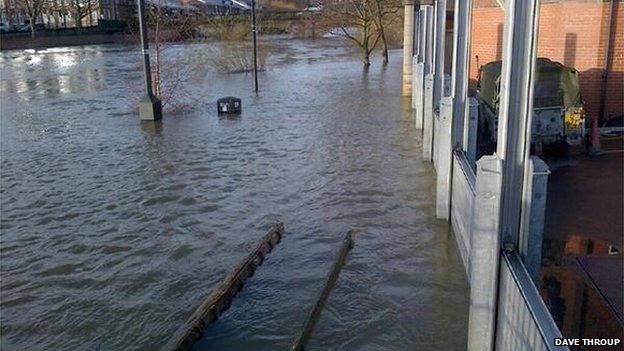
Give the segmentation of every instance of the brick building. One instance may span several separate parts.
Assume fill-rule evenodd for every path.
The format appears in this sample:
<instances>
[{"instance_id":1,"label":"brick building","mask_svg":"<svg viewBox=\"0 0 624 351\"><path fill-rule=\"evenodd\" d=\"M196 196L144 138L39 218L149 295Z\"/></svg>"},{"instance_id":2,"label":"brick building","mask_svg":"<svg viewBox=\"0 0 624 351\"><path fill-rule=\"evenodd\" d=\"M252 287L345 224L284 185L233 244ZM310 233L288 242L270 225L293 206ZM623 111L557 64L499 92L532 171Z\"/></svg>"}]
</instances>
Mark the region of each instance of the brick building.
<instances>
[{"instance_id":1,"label":"brick building","mask_svg":"<svg viewBox=\"0 0 624 351\"><path fill-rule=\"evenodd\" d=\"M543 0L540 9L539 38L537 56L560 62L579 71L581 91L587 112L591 118L599 117L602 94L605 100L604 118L610 118L624 114L624 1L620 0L616 1L610 24L610 15L611 5L609 1L593 0ZM471 84L476 81L478 71L477 67L492 61L501 59L503 44L503 24L504 12L496 0L476 0L473 11L470 68ZM603 91L603 74L607 68L607 89ZM606 57L611 44L611 59L607 62ZM609 39L610 30L614 35Z\"/></svg>"}]
</instances>

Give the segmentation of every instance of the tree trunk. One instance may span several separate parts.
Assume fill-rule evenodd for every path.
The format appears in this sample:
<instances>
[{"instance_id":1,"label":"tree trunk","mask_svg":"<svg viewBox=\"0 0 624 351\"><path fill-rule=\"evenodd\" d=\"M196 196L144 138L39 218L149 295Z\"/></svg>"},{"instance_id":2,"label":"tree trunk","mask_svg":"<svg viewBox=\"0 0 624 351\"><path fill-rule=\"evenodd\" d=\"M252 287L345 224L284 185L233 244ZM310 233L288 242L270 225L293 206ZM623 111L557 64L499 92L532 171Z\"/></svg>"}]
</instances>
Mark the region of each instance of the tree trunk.
<instances>
[{"instance_id":1,"label":"tree trunk","mask_svg":"<svg viewBox=\"0 0 624 351\"><path fill-rule=\"evenodd\" d=\"M382 53L383 59L383 65L387 65L389 61L388 49L387 42L384 40L382 41L383 45Z\"/></svg>"},{"instance_id":2,"label":"tree trunk","mask_svg":"<svg viewBox=\"0 0 624 351\"><path fill-rule=\"evenodd\" d=\"M363 65L367 67L371 65L370 58L370 53L368 49L369 48L362 48L362 59Z\"/></svg>"},{"instance_id":3,"label":"tree trunk","mask_svg":"<svg viewBox=\"0 0 624 351\"><path fill-rule=\"evenodd\" d=\"M94 26L93 25L92 7L92 5L91 0L88 0L87 4L87 8L88 22L90 27Z\"/></svg>"},{"instance_id":4,"label":"tree trunk","mask_svg":"<svg viewBox=\"0 0 624 351\"><path fill-rule=\"evenodd\" d=\"M31 38L35 38L35 23L32 22L34 22L31 18L30 24L31 34Z\"/></svg>"},{"instance_id":5,"label":"tree trunk","mask_svg":"<svg viewBox=\"0 0 624 351\"><path fill-rule=\"evenodd\" d=\"M76 16L75 21L75 26L79 28L83 27L82 26L82 9L80 5L80 1L82 0L74 0L75 5L76 7L75 12Z\"/></svg>"},{"instance_id":6,"label":"tree trunk","mask_svg":"<svg viewBox=\"0 0 624 351\"><path fill-rule=\"evenodd\" d=\"M58 2L55 0L52 1L53 7L53 15L55 24L55 28L59 28L60 26L60 18L58 8L59 10Z\"/></svg>"},{"instance_id":7,"label":"tree trunk","mask_svg":"<svg viewBox=\"0 0 624 351\"><path fill-rule=\"evenodd\" d=\"M370 27L366 26L362 29L362 41L360 46L362 51L362 61L364 66L367 67L371 65L370 58L370 53L371 51L369 47L370 33L369 28Z\"/></svg>"},{"instance_id":8,"label":"tree trunk","mask_svg":"<svg viewBox=\"0 0 624 351\"><path fill-rule=\"evenodd\" d=\"M63 27L66 28L67 28L67 11L66 7L65 0L61 0L61 8L63 12L62 13L63 23Z\"/></svg>"},{"instance_id":9,"label":"tree trunk","mask_svg":"<svg viewBox=\"0 0 624 351\"><path fill-rule=\"evenodd\" d=\"M380 24L379 29L383 47L382 50L383 61L383 65L387 65L389 61L388 56L388 46L386 38L385 31L383 27L384 26Z\"/></svg>"}]
</instances>

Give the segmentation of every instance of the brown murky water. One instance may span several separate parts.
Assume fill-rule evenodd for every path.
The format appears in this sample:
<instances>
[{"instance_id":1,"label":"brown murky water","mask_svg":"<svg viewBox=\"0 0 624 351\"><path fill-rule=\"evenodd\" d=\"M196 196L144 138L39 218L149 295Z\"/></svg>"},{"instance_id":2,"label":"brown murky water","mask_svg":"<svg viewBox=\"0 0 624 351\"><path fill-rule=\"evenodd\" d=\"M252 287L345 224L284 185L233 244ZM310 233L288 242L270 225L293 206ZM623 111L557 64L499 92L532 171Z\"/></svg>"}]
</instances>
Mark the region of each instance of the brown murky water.
<instances>
[{"instance_id":1,"label":"brown murky water","mask_svg":"<svg viewBox=\"0 0 624 351\"><path fill-rule=\"evenodd\" d=\"M209 74L193 87L209 96L194 112L165 118L161 125L141 124L134 112L138 96L130 87L141 85L140 50L127 46L101 46L6 52L0 54L1 158L1 343L4 350L151 350L159 347L230 269L234 267L275 220L284 221L287 234L221 319L209 328L196 350L286 350L300 327L332 262L343 232L352 228L359 230L358 239L318 325L310 348L321 350L460 350L465 348L469 291L455 244L446 224L433 218L434 179L430 165L421 161L409 109L400 96L400 51L393 52L387 69L377 65L364 72L349 44L334 40L304 41L275 40L278 50L272 57L270 69L260 75L261 93L257 98L251 92L251 76ZM215 112L215 98L232 94L243 98L244 112L239 118L218 118ZM180 55L197 44L178 47Z\"/></svg>"}]
</instances>

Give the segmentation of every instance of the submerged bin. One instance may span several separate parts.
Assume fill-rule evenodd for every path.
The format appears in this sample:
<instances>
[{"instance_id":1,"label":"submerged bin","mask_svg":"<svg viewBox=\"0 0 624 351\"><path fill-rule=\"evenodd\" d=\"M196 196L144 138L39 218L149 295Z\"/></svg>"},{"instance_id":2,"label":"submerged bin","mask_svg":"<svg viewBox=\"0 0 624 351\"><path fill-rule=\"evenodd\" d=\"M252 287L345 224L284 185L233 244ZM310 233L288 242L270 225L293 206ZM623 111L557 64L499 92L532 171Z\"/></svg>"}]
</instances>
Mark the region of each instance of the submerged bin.
<instances>
[{"instance_id":1,"label":"submerged bin","mask_svg":"<svg viewBox=\"0 0 624 351\"><path fill-rule=\"evenodd\" d=\"M229 97L224 97L217 100L217 108L219 114L239 114L242 108L241 99L231 96L227 96Z\"/></svg>"}]
</instances>

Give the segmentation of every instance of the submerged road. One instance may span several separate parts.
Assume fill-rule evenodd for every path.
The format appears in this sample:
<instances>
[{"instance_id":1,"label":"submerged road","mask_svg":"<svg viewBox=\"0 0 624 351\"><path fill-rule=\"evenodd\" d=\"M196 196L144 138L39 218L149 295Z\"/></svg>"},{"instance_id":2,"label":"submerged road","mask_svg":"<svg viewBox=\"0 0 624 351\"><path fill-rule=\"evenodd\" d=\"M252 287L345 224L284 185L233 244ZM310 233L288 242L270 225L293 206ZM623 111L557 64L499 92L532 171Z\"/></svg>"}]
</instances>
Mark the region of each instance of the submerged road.
<instances>
[{"instance_id":1,"label":"submerged road","mask_svg":"<svg viewBox=\"0 0 624 351\"><path fill-rule=\"evenodd\" d=\"M268 70L260 75L260 96L253 96L251 75L210 73L195 78L189 91L201 100L194 110L165 116L162 125L141 124L134 111L141 87L140 50L126 46L98 46L0 53L0 231L0 304L1 348L8 350L150 350L160 347L276 220L285 222L285 236L218 322L210 326L196 350L286 350L298 333L332 263L344 232L357 229L356 242L309 344L312 350L465 350L469 290L455 242L446 223L434 219L435 181L431 165L422 161L409 104L401 100L401 52L392 51L388 68L375 64L366 72L348 43L337 40L302 41L274 40ZM231 119L216 117L214 101L229 94L243 98L243 115ZM173 49L181 56L204 49L201 45L181 45Z\"/></svg>"}]
</instances>

